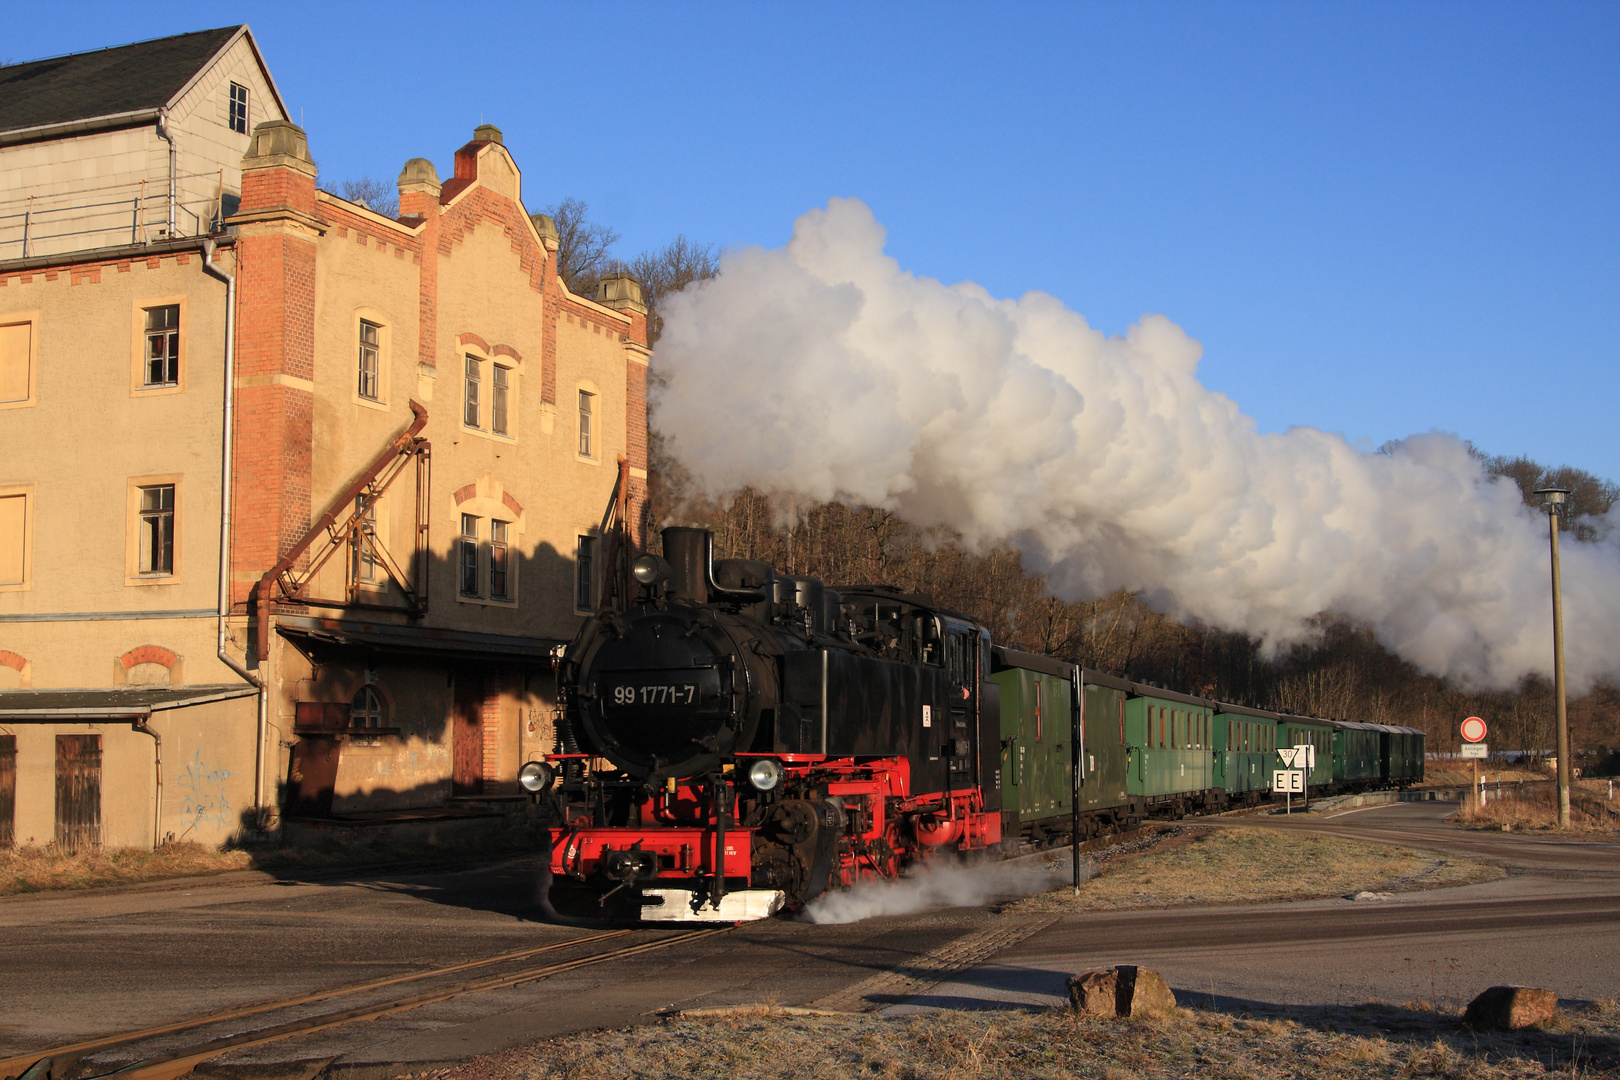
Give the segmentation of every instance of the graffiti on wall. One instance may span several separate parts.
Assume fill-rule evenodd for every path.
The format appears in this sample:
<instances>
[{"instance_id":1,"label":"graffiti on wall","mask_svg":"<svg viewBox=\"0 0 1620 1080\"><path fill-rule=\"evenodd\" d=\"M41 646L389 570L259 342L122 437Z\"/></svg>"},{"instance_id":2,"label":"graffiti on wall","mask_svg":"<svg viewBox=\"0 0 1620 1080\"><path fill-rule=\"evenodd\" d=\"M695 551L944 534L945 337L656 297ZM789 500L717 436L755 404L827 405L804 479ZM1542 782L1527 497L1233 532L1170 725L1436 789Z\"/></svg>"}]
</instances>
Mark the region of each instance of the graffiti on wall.
<instances>
[{"instance_id":1,"label":"graffiti on wall","mask_svg":"<svg viewBox=\"0 0 1620 1080\"><path fill-rule=\"evenodd\" d=\"M228 828L233 824L231 820L232 810L226 789L226 781L233 775L233 771L204 763L200 749L195 752L193 760L185 765L176 782L182 796L181 815L191 821L182 836L193 831L203 832L205 826Z\"/></svg>"}]
</instances>

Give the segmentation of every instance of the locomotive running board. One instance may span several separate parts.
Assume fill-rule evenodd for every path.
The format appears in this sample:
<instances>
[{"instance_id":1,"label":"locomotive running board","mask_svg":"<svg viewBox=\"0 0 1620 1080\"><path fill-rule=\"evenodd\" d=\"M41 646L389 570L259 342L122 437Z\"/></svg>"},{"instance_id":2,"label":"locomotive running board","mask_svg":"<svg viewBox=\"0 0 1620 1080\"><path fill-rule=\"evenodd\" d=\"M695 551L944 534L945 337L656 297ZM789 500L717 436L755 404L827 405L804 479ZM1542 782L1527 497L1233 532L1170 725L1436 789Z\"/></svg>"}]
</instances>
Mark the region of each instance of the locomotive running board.
<instances>
[{"instance_id":1,"label":"locomotive running board","mask_svg":"<svg viewBox=\"0 0 1620 1080\"><path fill-rule=\"evenodd\" d=\"M785 902L785 894L779 890L744 890L725 894L718 910L706 899L698 910L693 909L694 892L689 889L644 889L644 896L649 900L656 898L663 902L642 907L641 920L646 921L708 922L734 922L763 919L775 914Z\"/></svg>"}]
</instances>

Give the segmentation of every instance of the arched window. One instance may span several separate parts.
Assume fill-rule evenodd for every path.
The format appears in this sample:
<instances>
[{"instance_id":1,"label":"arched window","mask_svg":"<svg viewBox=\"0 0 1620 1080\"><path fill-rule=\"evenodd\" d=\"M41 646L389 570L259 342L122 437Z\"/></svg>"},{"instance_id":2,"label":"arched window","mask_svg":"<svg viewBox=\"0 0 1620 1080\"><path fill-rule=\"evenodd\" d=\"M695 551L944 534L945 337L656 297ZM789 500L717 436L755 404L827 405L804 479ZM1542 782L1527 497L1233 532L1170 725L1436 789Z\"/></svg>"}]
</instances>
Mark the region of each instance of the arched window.
<instances>
[{"instance_id":1,"label":"arched window","mask_svg":"<svg viewBox=\"0 0 1620 1080\"><path fill-rule=\"evenodd\" d=\"M383 726L382 701L374 685L367 684L358 691L352 701L349 724L351 728L379 728Z\"/></svg>"}]
</instances>

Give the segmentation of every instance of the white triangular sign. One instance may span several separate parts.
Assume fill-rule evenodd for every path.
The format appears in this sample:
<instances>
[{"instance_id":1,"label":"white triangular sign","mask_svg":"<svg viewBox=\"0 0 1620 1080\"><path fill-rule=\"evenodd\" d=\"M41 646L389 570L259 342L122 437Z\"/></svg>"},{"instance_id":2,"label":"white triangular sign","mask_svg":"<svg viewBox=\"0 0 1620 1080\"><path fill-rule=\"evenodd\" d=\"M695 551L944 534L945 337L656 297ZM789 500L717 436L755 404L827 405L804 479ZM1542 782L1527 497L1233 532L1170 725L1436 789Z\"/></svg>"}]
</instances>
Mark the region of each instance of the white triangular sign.
<instances>
[{"instance_id":1,"label":"white triangular sign","mask_svg":"<svg viewBox=\"0 0 1620 1080\"><path fill-rule=\"evenodd\" d=\"M1298 748L1279 748L1277 751L1284 765L1289 768L1293 767Z\"/></svg>"}]
</instances>

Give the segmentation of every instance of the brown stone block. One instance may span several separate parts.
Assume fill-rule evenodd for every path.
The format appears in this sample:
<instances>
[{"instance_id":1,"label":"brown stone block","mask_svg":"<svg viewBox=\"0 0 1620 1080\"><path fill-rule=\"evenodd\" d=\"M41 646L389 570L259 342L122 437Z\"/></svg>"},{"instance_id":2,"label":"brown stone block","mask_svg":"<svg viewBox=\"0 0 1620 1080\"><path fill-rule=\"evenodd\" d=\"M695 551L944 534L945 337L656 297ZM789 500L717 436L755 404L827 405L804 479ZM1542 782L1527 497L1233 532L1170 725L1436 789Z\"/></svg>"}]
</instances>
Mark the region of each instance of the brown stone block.
<instances>
[{"instance_id":1,"label":"brown stone block","mask_svg":"<svg viewBox=\"0 0 1620 1080\"><path fill-rule=\"evenodd\" d=\"M1512 1031L1548 1022L1555 1016L1557 1005L1557 994L1548 989L1506 985L1490 987L1470 1003L1463 1017L1463 1025L1476 1028Z\"/></svg>"},{"instance_id":2,"label":"brown stone block","mask_svg":"<svg viewBox=\"0 0 1620 1080\"><path fill-rule=\"evenodd\" d=\"M1177 1008L1174 995L1161 975L1154 970L1131 965L1121 965L1113 968L1093 970L1070 977L1067 981L1072 1006L1078 1012L1089 1015L1127 1017L1165 1015Z\"/></svg>"}]
</instances>

